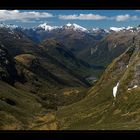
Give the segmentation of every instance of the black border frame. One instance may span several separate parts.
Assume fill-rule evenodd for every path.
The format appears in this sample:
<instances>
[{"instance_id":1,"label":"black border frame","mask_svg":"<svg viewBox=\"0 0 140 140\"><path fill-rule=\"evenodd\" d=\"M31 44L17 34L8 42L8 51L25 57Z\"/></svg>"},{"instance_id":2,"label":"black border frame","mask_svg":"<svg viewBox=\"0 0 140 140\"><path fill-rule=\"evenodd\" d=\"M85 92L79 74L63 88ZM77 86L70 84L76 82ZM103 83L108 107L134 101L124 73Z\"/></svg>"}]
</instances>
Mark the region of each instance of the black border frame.
<instances>
[{"instance_id":1,"label":"black border frame","mask_svg":"<svg viewBox=\"0 0 140 140\"><path fill-rule=\"evenodd\" d=\"M135 140L137 137L139 140L140 132L140 131L130 131L132 130L126 131L118 131L112 130L114 131L108 130L103 131L99 130L92 130L86 131L88 130L82 130L64 131L65 130L53 131L20 131L16 130L18 131L0 131L0 139L9 140L13 139L16 140L16 139L19 140L23 139L24 140L69 140L67 139L74 140L82 140L80 139L87 140L100 140L98 139L105 140L114 140L123 139L123 140L127 139L131 139L131 138Z\"/></svg>"},{"instance_id":2,"label":"black border frame","mask_svg":"<svg viewBox=\"0 0 140 140\"><path fill-rule=\"evenodd\" d=\"M53 9L59 9L63 10L72 9L99 9L126 9L140 9L140 0L91 0L1 0L0 5L0 9L11 9L9 10L18 9L48 9L46 10ZM86 131L67 131L61 130L63 131L0 131L0 139L5 140L14 139L21 139L28 140L26 139L33 140L61 140L66 139L64 140L71 139L69 140L78 139L84 139L88 140L93 139L91 140L98 139L117 139L117 140L121 138L125 139L127 138L131 138L135 139L136 136L139 136L140 132L140 131L132 131L134 130L128 131L115 131L117 130L109 131L107 130L103 131L99 130L99 131L92 130L94 131L89 130L91 131L84 130Z\"/></svg>"},{"instance_id":3,"label":"black border frame","mask_svg":"<svg viewBox=\"0 0 140 140\"><path fill-rule=\"evenodd\" d=\"M0 9L140 9L140 0L1 0L0 5Z\"/></svg>"}]
</instances>

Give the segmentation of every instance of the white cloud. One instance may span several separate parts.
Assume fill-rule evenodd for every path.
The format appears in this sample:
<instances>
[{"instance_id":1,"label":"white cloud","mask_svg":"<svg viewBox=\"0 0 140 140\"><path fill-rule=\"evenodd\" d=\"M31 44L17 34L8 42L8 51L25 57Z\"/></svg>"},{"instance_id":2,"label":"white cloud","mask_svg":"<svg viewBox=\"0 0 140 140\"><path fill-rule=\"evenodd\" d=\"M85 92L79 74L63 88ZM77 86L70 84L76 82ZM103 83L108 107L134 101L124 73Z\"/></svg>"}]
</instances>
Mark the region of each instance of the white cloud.
<instances>
[{"instance_id":1,"label":"white cloud","mask_svg":"<svg viewBox=\"0 0 140 140\"><path fill-rule=\"evenodd\" d=\"M46 12L34 11L27 11L11 10L0 10L0 21L12 20L24 22L31 22L31 21L33 22L39 20L37 21L42 21L47 19L48 18L54 17L54 15L50 13ZM112 16L106 16L98 14L94 14L91 13L87 14L77 14L65 15L61 15L55 16L62 20L115 20L119 22L123 21L132 20L136 20L140 19L140 17L135 15L133 16L132 16L128 14ZM136 10L136 11L140 11L140 10Z\"/></svg>"},{"instance_id":2,"label":"white cloud","mask_svg":"<svg viewBox=\"0 0 140 140\"><path fill-rule=\"evenodd\" d=\"M106 18L108 17L97 14L80 14L78 15L75 14L71 15L59 15L59 19L66 20L99 20L108 19Z\"/></svg>"},{"instance_id":3,"label":"white cloud","mask_svg":"<svg viewBox=\"0 0 140 140\"><path fill-rule=\"evenodd\" d=\"M80 15L76 14L72 14L74 15L59 15L58 18L64 20L106 20L104 19L109 20L115 20L119 22L122 21L132 20L136 20L140 18L139 17L135 15L134 16L130 16L129 14L120 15L112 16L105 16L97 14L78 14Z\"/></svg>"},{"instance_id":4,"label":"white cloud","mask_svg":"<svg viewBox=\"0 0 140 140\"><path fill-rule=\"evenodd\" d=\"M137 20L139 18L136 16L131 16L128 14L124 14L126 15L118 15L115 17L116 21L120 21L133 20Z\"/></svg>"},{"instance_id":5,"label":"white cloud","mask_svg":"<svg viewBox=\"0 0 140 140\"><path fill-rule=\"evenodd\" d=\"M53 17L53 15L49 13L45 12L43 12L30 11L24 12L26 11L22 12L18 10L0 10L0 21L13 20L27 21L26 20L28 21L29 20L43 18L48 18Z\"/></svg>"}]
</instances>

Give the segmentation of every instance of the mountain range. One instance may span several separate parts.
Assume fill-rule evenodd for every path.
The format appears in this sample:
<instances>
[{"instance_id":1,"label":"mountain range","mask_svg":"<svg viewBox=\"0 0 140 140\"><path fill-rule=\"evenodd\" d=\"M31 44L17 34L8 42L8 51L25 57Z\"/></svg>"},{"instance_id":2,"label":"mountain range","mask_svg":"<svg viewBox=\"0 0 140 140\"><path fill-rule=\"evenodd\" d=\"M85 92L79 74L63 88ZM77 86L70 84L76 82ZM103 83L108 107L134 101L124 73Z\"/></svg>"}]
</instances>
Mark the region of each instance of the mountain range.
<instances>
[{"instance_id":1,"label":"mountain range","mask_svg":"<svg viewBox=\"0 0 140 140\"><path fill-rule=\"evenodd\" d=\"M0 125L0 129L29 130L33 129L34 130L79 129L139 129L139 87L140 83L139 76L139 44L140 27L124 27L120 28L116 27L112 27L108 30L98 28L88 29L74 23L73 24L69 23L63 26L51 26L45 23L33 28L25 28L14 25L8 25L1 23L0 26Z\"/></svg>"}]
</instances>

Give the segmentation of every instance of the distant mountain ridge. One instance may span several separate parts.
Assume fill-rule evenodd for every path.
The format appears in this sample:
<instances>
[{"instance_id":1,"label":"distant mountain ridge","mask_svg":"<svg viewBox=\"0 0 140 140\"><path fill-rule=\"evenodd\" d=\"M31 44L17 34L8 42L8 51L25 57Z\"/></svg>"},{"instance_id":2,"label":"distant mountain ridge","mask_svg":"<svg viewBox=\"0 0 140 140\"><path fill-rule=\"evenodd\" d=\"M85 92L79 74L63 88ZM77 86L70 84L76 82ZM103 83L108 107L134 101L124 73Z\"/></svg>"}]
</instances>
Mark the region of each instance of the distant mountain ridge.
<instances>
[{"instance_id":1,"label":"distant mountain ridge","mask_svg":"<svg viewBox=\"0 0 140 140\"><path fill-rule=\"evenodd\" d=\"M52 26L47 23L43 23L33 27L28 28L20 26L14 25L15 24L10 24L0 23L0 28L4 28L3 27L12 29L21 28L26 29L43 30L50 31L58 29L65 29L69 30L69 29L86 32L94 32L103 31L109 33L111 31L116 31L116 32L124 30L128 30L133 31L131 30L139 31L140 29L140 27L139 26L135 27L127 26L129 27L110 27L109 29L97 28L99 27L88 29L84 27L82 27L82 26L75 23L68 23L62 26Z\"/></svg>"}]
</instances>

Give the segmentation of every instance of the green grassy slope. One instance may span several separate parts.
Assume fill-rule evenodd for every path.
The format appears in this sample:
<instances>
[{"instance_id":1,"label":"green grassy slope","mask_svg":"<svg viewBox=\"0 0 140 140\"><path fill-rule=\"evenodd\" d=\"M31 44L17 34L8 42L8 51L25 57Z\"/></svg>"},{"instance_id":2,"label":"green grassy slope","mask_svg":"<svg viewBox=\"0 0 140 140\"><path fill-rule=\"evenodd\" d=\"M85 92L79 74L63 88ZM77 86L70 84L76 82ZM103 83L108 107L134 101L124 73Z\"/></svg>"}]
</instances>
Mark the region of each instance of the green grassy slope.
<instances>
[{"instance_id":1,"label":"green grassy slope","mask_svg":"<svg viewBox=\"0 0 140 140\"><path fill-rule=\"evenodd\" d=\"M82 90L84 90L87 88L75 84L75 86L72 82L72 78L74 78L69 76L70 75L66 75L68 77L57 77L57 75L54 75L54 73L49 72L47 68L46 70L41 61L41 64L39 58L32 55L27 54L23 54L15 57L16 60L18 61L16 66L18 71L19 76L20 75L23 75L22 80L24 82L16 84L17 87L25 90L34 94L38 95L43 101L42 101L45 107L48 108L56 109L58 105L63 105L72 103L86 96L87 95L83 93ZM72 93L70 95L66 95L63 93L71 91L72 89ZM34 63L30 60L36 60L35 63ZM66 80L63 78L69 78L71 79ZM74 83L77 81L75 79ZM56 69L57 71L59 70L57 69ZM61 75L64 76L66 76L65 75ZM71 85L69 84L70 82L71 84Z\"/></svg>"},{"instance_id":2,"label":"green grassy slope","mask_svg":"<svg viewBox=\"0 0 140 140\"><path fill-rule=\"evenodd\" d=\"M137 77L138 71L136 68L139 63L140 58L139 57L139 45L138 45L130 47L125 53L124 53L113 61L108 67L99 81L94 87L89 90L88 95L87 97L86 97L82 100L78 102L68 106L60 108L56 114L58 121L60 125L60 129L70 129L87 130L85 129L91 130L89 129L96 130L107 130L105 129L114 130L140 129L139 128L140 122L140 95L139 82ZM115 99L113 96L113 88L118 82L120 83L118 89L117 96ZM139 86L137 88L133 88L135 84ZM131 88L131 90L127 89Z\"/></svg>"},{"instance_id":3,"label":"green grassy slope","mask_svg":"<svg viewBox=\"0 0 140 140\"><path fill-rule=\"evenodd\" d=\"M28 129L26 128L30 127L30 123L32 123L32 121L35 115L40 114L43 110L42 105L38 102L37 101L38 97L33 95L33 94L17 89L1 81L0 82L0 117L0 129L6 129L4 130L11 129Z\"/></svg>"},{"instance_id":4,"label":"green grassy slope","mask_svg":"<svg viewBox=\"0 0 140 140\"><path fill-rule=\"evenodd\" d=\"M57 124L55 122L55 118L52 112L59 106L70 104L77 101L86 96L86 94L82 91L86 88L80 85L82 82L78 84L74 87L70 86L69 84L72 78L77 78L71 76L70 74L66 74L71 78L66 84L63 78L59 78L48 70L44 65L38 56L31 54L20 54L13 58L9 53L3 44L0 48L0 117L0 128L5 130L10 129L10 130L21 129L38 129L38 125L40 129L43 127L43 129L52 129L57 128ZM76 79L74 82L76 83Z\"/></svg>"}]
</instances>

